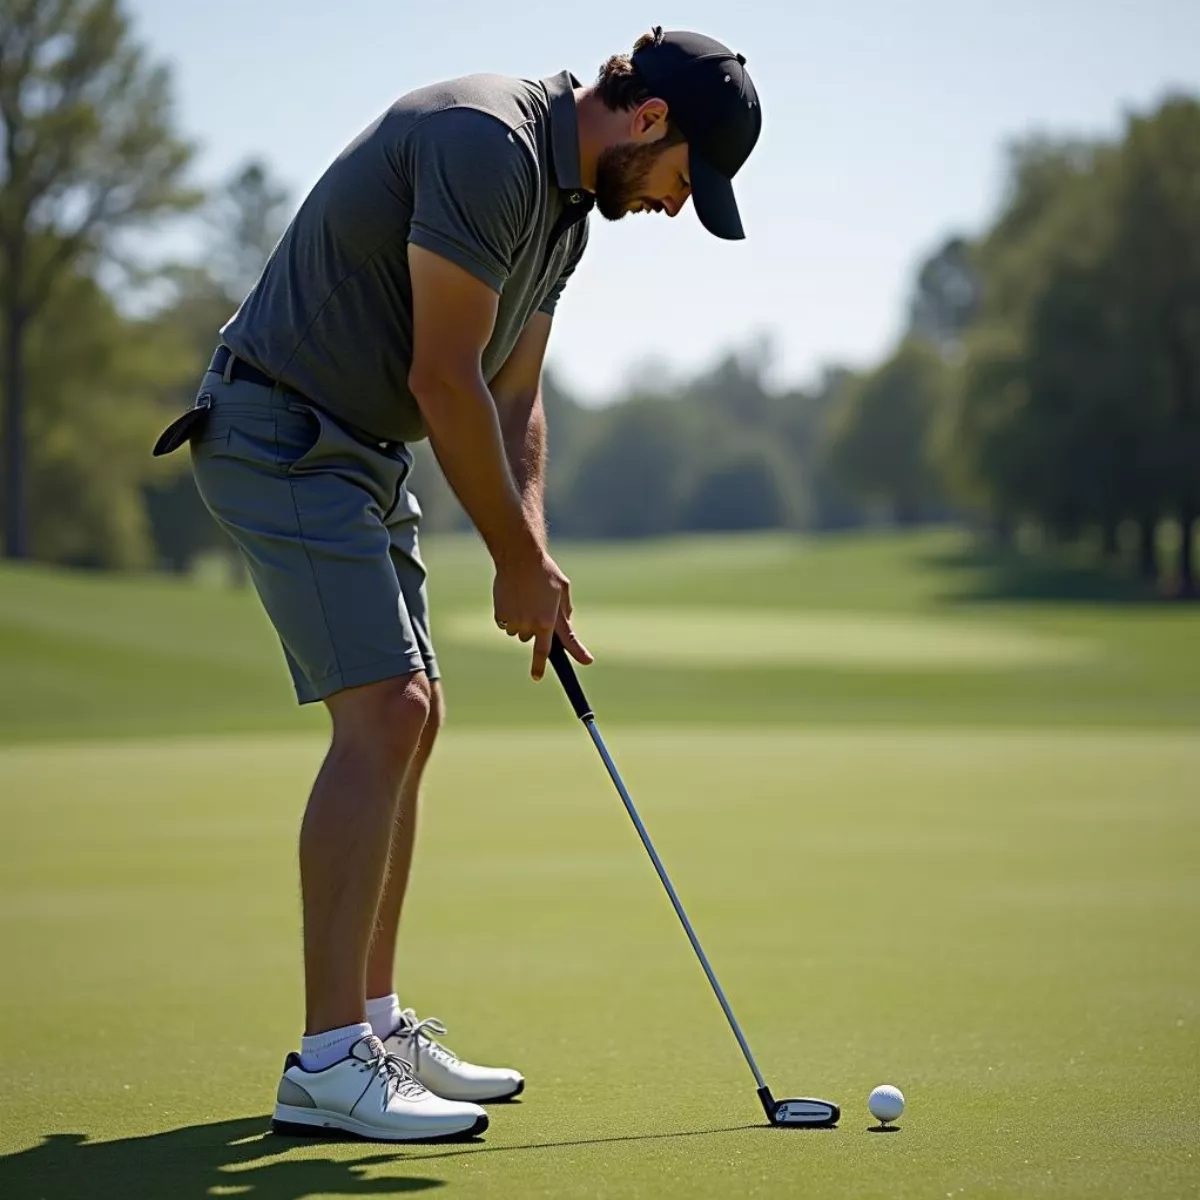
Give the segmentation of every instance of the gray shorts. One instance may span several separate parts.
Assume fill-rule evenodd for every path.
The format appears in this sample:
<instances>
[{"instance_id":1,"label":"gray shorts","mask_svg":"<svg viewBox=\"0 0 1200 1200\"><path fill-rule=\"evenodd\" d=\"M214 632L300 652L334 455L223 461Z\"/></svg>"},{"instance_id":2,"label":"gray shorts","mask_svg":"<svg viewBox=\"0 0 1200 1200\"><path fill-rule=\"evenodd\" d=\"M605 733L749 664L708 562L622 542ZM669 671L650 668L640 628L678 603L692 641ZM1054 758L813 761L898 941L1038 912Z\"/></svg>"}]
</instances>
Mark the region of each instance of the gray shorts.
<instances>
[{"instance_id":1,"label":"gray shorts","mask_svg":"<svg viewBox=\"0 0 1200 1200\"><path fill-rule=\"evenodd\" d=\"M421 671L436 680L438 672L429 626L425 568L418 553L419 506L405 485L412 467L412 454L403 443L374 443L352 434L329 415L288 392L208 372L200 390L211 395L211 415L191 443L193 474L203 502L244 554L257 592L282 642L300 704L323 699L340 690Z\"/></svg>"}]
</instances>

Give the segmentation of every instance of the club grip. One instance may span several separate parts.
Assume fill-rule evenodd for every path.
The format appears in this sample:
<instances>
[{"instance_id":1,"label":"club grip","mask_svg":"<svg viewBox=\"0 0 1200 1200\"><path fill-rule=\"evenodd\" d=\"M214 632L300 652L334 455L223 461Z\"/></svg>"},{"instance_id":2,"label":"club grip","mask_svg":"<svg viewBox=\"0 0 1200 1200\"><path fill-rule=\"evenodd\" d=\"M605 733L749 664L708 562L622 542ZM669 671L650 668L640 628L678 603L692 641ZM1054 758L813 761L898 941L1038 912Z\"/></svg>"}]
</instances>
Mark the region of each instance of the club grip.
<instances>
[{"instance_id":1,"label":"club grip","mask_svg":"<svg viewBox=\"0 0 1200 1200\"><path fill-rule=\"evenodd\" d=\"M553 638L549 656L549 660L577 716L581 721L589 719L594 715L582 688L573 665L559 637L556 633Z\"/></svg>"}]
</instances>

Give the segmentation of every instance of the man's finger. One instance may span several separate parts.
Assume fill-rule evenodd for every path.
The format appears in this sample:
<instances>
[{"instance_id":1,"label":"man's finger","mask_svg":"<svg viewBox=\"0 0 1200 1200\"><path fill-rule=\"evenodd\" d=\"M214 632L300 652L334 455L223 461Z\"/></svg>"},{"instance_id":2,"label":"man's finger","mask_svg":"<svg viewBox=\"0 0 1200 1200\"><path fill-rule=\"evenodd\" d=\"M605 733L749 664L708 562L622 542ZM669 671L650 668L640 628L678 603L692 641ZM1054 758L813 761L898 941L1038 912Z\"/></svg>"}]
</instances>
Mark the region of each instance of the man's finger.
<instances>
[{"instance_id":1,"label":"man's finger","mask_svg":"<svg viewBox=\"0 0 1200 1200\"><path fill-rule=\"evenodd\" d=\"M591 665L594 661L594 657L578 638L565 614L560 611L556 631L568 654L582 665Z\"/></svg>"},{"instance_id":2,"label":"man's finger","mask_svg":"<svg viewBox=\"0 0 1200 1200\"><path fill-rule=\"evenodd\" d=\"M532 660L531 675L533 680L540 681L544 675L554 632L552 629L545 629L539 632L535 640Z\"/></svg>"},{"instance_id":3,"label":"man's finger","mask_svg":"<svg viewBox=\"0 0 1200 1200\"><path fill-rule=\"evenodd\" d=\"M564 579L561 586L559 611L569 620L573 614L573 609L570 591L570 580Z\"/></svg>"}]
</instances>

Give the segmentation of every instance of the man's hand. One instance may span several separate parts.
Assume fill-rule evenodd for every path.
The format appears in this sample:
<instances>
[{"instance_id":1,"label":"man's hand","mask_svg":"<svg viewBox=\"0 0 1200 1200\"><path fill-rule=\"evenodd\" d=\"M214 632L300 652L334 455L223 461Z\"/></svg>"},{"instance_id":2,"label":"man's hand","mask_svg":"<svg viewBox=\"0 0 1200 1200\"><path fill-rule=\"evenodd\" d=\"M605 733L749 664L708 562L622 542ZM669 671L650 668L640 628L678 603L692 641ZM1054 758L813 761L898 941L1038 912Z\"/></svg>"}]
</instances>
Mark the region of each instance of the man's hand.
<instances>
[{"instance_id":1,"label":"man's hand","mask_svg":"<svg viewBox=\"0 0 1200 1200\"><path fill-rule=\"evenodd\" d=\"M510 636L517 637L523 642L534 641L531 677L539 681L544 675L553 635L556 631L568 653L582 665L589 665L594 658L576 637L571 626L570 581L546 552L517 559L498 562L493 591L496 624Z\"/></svg>"}]
</instances>

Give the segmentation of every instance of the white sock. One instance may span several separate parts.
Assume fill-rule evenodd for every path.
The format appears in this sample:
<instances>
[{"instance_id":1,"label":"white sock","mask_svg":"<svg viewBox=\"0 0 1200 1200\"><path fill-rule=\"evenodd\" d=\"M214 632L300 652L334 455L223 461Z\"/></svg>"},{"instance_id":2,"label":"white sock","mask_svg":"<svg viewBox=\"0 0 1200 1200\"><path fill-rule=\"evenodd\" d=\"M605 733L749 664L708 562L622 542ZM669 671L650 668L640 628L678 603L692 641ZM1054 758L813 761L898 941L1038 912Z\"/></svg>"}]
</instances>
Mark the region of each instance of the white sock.
<instances>
[{"instance_id":1,"label":"white sock","mask_svg":"<svg viewBox=\"0 0 1200 1200\"><path fill-rule=\"evenodd\" d=\"M382 1039L391 1034L401 1023L401 1009L398 994L394 993L366 1001L366 1015L376 1036Z\"/></svg>"},{"instance_id":2,"label":"white sock","mask_svg":"<svg viewBox=\"0 0 1200 1200\"><path fill-rule=\"evenodd\" d=\"M357 1023L302 1038L301 1051L301 1066L308 1071L323 1070L348 1057L350 1048L358 1040L372 1033L371 1024Z\"/></svg>"}]
</instances>

